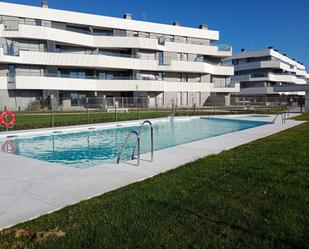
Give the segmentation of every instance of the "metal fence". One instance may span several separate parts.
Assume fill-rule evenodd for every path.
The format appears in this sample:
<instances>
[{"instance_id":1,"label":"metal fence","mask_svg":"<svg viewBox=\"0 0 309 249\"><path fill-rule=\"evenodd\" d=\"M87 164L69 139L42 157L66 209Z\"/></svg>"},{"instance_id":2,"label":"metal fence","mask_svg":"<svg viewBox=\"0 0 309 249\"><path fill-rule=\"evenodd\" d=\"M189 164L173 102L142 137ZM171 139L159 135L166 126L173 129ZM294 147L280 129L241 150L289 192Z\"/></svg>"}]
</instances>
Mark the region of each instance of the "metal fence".
<instances>
[{"instance_id":1,"label":"metal fence","mask_svg":"<svg viewBox=\"0 0 309 249\"><path fill-rule=\"evenodd\" d=\"M223 104L222 98L216 97L206 103L201 104L197 101L191 101L186 105L179 106L177 99L173 99L164 104L162 99L152 100L146 97L134 98L101 98L95 97L93 98L61 99L35 99L31 98L27 99L28 103L24 110L18 105L11 107L2 104L1 111L7 110L14 111L16 116L16 122L13 128L7 129L1 126L0 131L27 129L89 124L108 122L115 122L127 120L139 120L143 119L167 117L172 115L179 116L207 115L226 114L261 113L276 113L288 106L294 107L297 112L303 111L303 99L300 97L295 98L287 97L229 97L229 101L227 101Z\"/></svg>"},{"instance_id":2,"label":"metal fence","mask_svg":"<svg viewBox=\"0 0 309 249\"><path fill-rule=\"evenodd\" d=\"M131 109L142 108L150 109L152 108L169 109L174 104L182 108L192 108L193 106L203 108L222 107L220 108L228 107L268 107L282 105L287 105L296 104L300 106L304 104L304 96L253 96L249 97L221 95L211 95L204 100L197 95L189 95L185 98L178 98L148 97L86 97L86 94L83 93L59 98L55 97L51 98L49 97L43 98L38 96L28 97L19 96L13 97L4 97L0 95L0 110L8 109L12 111L44 112L50 109L53 109L57 111L75 111L79 110L83 111L87 109L105 111L116 108L127 108Z\"/></svg>"}]
</instances>

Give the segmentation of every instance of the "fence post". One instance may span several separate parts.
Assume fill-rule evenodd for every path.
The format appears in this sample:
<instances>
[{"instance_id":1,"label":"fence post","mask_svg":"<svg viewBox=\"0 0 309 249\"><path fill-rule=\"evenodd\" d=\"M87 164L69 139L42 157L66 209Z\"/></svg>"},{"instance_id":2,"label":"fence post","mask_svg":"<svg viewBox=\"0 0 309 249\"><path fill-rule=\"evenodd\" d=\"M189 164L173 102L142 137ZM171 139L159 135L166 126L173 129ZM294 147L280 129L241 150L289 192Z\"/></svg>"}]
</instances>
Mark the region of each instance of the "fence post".
<instances>
[{"instance_id":1,"label":"fence post","mask_svg":"<svg viewBox=\"0 0 309 249\"><path fill-rule=\"evenodd\" d=\"M54 116L53 105L51 105L51 125L53 129L54 127Z\"/></svg>"},{"instance_id":2,"label":"fence post","mask_svg":"<svg viewBox=\"0 0 309 249\"><path fill-rule=\"evenodd\" d=\"M216 95L214 95L214 115L216 115Z\"/></svg>"},{"instance_id":3,"label":"fence post","mask_svg":"<svg viewBox=\"0 0 309 249\"><path fill-rule=\"evenodd\" d=\"M88 125L89 123L89 100L87 96L86 101L86 113L87 117L86 115L87 119L86 121Z\"/></svg>"},{"instance_id":4,"label":"fence post","mask_svg":"<svg viewBox=\"0 0 309 249\"><path fill-rule=\"evenodd\" d=\"M158 118L158 104L156 102L155 106L156 110L155 108L156 112L156 118Z\"/></svg>"},{"instance_id":5,"label":"fence post","mask_svg":"<svg viewBox=\"0 0 309 249\"><path fill-rule=\"evenodd\" d=\"M117 121L117 109L115 101L114 103L114 119L116 123Z\"/></svg>"},{"instance_id":6,"label":"fence post","mask_svg":"<svg viewBox=\"0 0 309 249\"><path fill-rule=\"evenodd\" d=\"M53 102L53 100L54 96L51 94L50 99L51 113L51 125L53 129L54 127L54 120L55 122L54 117Z\"/></svg>"}]
</instances>

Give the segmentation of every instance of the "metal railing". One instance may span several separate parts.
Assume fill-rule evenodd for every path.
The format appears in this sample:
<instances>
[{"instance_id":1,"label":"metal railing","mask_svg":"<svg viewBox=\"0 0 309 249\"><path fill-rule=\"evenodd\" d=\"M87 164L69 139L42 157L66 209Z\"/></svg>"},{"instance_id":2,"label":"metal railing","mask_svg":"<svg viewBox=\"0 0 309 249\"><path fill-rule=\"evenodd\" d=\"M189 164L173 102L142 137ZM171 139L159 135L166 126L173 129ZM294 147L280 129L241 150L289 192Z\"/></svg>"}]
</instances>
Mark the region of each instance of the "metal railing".
<instances>
[{"instance_id":1,"label":"metal railing","mask_svg":"<svg viewBox=\"0 0 309 249\"><path fill-rule=\"evenodd\" d=\"M126 32L129 31L134 31L132 30L120 30L123 32L113 33L112 31L108 32L109 31L105 32L103 30L100 32L94 31L90 26L88 31L88 29L68 26L55 25L49 21L44 21L38 22L34 21L16 20L0 20L0 24L10 23L8 22L16 23L24 25L28 25L41 27L55 28L53 29L65 30L71 32L89 35L98 36L103 36L126 37L135 37L137 36L131 35L127 35ZM231 51L232 49L233 48L229 45L225 44L208 44L208 40L206 41L198 41L189 39L186 37L181 37L184 39L177 39L170 37L172 38L165 37L162 33L162 35L155 37L151 36L145 36L139 35L136 37L159 40L160 36L164 38L165 42L185 43L190 44L206 46L212 46L218 47L218 51Z\"/></svg>"},{"instance_id":2,"label":"metal railing","mask_svg":"<svg viewBox=\"0 0 309 249\"><path fill-rule=\"evenodd\" d=\"M54 53L58 54L85 55L90 55L118 57L122 58L135 59L150 60L159 62L159 58L155 55L154 56L150 56L135 54L124 54L111 52L107 52L91 51L87 50L83 51L72 51L68 50L52 51L46 51L48 50L43 48L33 49L28 49L24 48L14 47L14 54L12 54L8 53L8 49L3 44L3 50L5 55L20 56L20 52L27 52ZM167 65L171 64L166 62L175 61L184 61L191 62L206 63L214 66L218 66L233 67L230 65L223 65L221 61L216 62L205 59L203 57L199 56L192 58L188 57L188 58L184 57L170 56L165 56L161 59L163 60L163 64L158 64L161 65Z\"/></svg>"},{"instance_id":3,"label":"metal railing","mask_svg":"<svg viewBox=\"0 0 309 249\"><path fill-rule=\"evenodd\" d=\"M282 123L283 124L285 124L286 120L286 112L284 111L279 111L276 115L272 121L272 124L274 124L279 115L281 115Z\"/></svg>"},{"instance_id":4,"label":"metal railing","mask_svg":"<svg viewBox=\"0 0 309 249\"><path fill-rule=\"evenodd\" d=\"M154 150L153 133L153 126L151 121L147 120L145 120L141 125L138 133L139 139L143 131L143 127L147 124L151 125L150 126L150 146L151 154L151 158L150 162L154 161L153 160L154 154ZM133 160L135 157L135 151L137 146L138 148L138 141L136 141L136 144L135 144L131 158Z\"/></svg>"},{"instance_id":5,"label":"metal railing","mask_svg":"<svg viewBox=\"0 0 309 249\"><path fill-rule=\"evenodd\" d=\"M8 73L6 75L8 78L8 82L12 82L15 83L16 77L21 76L38 77L57 78L77 80L77 79L81 80L85 79L86 80L101 80L106 81L111 80L140 81L147 81L170 82L174 82L186 84L186 83L201 84L213 84L214 88L234 88L237 82L230 82L228 79L224 81L220 80L216 80L214 77L212 81L200 81L196 78L188 79L184 81L183 77L181 82L179 78L174 78L166 77L165 75L161 76L157 74L152 74L142 73L136 76L129 75L131 76L125 76L109 75L105 77L90 75L78 74L78 72L73 72L73 75L65 73L49 73L41 71L30 71L26 72Z\"/></svg>"},{"instance_id":6,"label":"metal railing","mask_svg":"<svg viewBox=\"0 0 309 249\"><path fill-rule=\"evenodd\" d=\"M137 143L137 166L139 166L140 162L140 138L137 132L135 131L130 131L127 136L125 140L125 141L122 146L119 154L117 160L117 164L119 164L123 156L127 143L128 143L131 136L131 134L132 134L136 135Z\"/></svg>"},{"instance_id":7,"label":"metal railing","mask_svg":"<svg viewBox=\"0 0 309 249\"><path fill-rule=\"evenodd\" d=\"M210 96L203 98L197 94L193 95L175 97L165 95L161 96L119 97L110 97L98 92L98 96L94 96L90 97L87 92L59 92L62 97L50 96L41 97L41 92L32 91L30 97L21 96L17 95L13 97L7 95L7 90L0 90L0 112L6 110L13 111L16 116L16 124L9 130L16 130L57 127L112 122L116 122L130 120L145 120L153 118L169 118L172 116L186 116L205 115L228 114L276 114L288 105L289 107L286 113L288 117L289 112L298 113L304 112L304 98L288 96L274 97L243 97ZM6 130L0 127L0 132ZM56 93L50 92L49 94L58 94Z\"/></svg>"},{"instance_id":8,"label":"metal railing","mask_svg":"<svg viewBox=\"0 0 309 249\"><path fill-rule=\"evenodd\" d=\"M175 117L177 105L176 107L175 103L172 103L172 105L170 117L170 121L173 122Z\"/></svg>"}]
</instances>

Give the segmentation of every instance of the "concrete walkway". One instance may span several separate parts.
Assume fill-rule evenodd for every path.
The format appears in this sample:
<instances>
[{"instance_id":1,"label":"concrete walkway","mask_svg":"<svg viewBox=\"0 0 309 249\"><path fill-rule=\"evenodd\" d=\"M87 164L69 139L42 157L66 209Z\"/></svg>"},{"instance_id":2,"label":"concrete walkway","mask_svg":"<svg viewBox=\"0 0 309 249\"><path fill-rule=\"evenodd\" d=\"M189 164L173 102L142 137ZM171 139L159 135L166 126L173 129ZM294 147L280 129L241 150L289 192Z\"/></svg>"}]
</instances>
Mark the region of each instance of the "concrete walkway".
<instances>
[{"instance_id":1,"label":"concrete walkway","mask_svg":"<svg viewBox=\"0 0 309 249\"><path fill-rule=\"evenodd\" d=\"M13 225L54 211L64 207L118 188L148 178L210 154L217 153L273 134L295 126L303 122L288 120L283 126L279 117L275 124L269 124L249 129L209 138L161 150L155 152L155 159L153 163L146 162L150 155L146 154L142 156L141 164L138 168L130 162L118 164L106 164L81 170L61 165L53 164L10 154L0 153L0 230ZM268 121L272 120L274 116L264 117L256 117L245 115L237 115L233 116L216 116L216 118L224 118Z\"/></svg>"}]
</instances>

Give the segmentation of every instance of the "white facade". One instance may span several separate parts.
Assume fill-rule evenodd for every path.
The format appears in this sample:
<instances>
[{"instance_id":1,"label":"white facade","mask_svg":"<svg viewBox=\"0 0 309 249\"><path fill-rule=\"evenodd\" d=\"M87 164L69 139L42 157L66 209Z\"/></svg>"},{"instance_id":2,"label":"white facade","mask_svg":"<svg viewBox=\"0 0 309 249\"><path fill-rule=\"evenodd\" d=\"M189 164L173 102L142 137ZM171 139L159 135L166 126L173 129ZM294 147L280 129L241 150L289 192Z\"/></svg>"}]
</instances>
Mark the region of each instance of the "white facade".
<instances>
[{"instance_id":1,"label":"white facade","mask_svg":"<svg viewBox=\"0 0 309 249\"><path fill-rule=\"evenodd\" d=\"M194 96L199 96L197 104L204 105L213 96L219 95L226 99L231 92L239 91L239 84L230 83L230 78L234 73L233 66L223 66L220 60L232 55L232 48L227 46L223 47L214 43L219 39L219 31L209 30L204 24L199 28L192 28L133 20L129 18L117 18L72 12L46 8L12 4L0 2L0 101L9 105L19 105L17 98L25 98L42 99L50 95L61 98L70 98L71 94L85 97L145 97L153 99L163 98L165 106L172 102L182 105L190 105L188 99Z\"/></svg>"},{"instance_id":2,"label":"white facade","mask_svg":"<svg viewBox=\"0 0 309 249\"><path fill-rule=\"evenodd\" d=\"M239 53L235 53L231 58L224 60L234 65L235 74L232 78L233 81L240 82L240 92L235 95L245 96L268 95L278 95L278 92L274 92L273 87L275 86L301 84L307 84L307 73L304 65L290 58L274 49L270 47L268 49L259 51L249 51L243 50ZM292 92L284 94L300 95L304 95L304 92Z\"/></svg>"}]
</instances>

